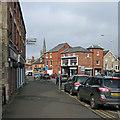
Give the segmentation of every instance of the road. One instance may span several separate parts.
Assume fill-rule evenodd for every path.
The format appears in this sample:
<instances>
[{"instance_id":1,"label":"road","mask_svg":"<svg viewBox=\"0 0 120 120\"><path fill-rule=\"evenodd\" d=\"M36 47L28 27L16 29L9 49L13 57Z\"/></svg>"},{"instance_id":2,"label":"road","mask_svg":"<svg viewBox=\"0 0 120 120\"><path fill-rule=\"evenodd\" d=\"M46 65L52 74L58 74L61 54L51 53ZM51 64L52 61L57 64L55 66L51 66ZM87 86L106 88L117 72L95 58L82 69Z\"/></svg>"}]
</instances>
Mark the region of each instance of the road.
<instances>
[{"instance_id":1,"label":"road","mask_svg":"<svg viewBox=\"0 0 120 120\"><path fill-rule=\"evenodd\" d=\"M19 93L19 94L16 95L14 99L8 106L3 114L3 118L102 118L96 114L89 109L83 105L78 101L72 97L63 92L58 90L58 86L55 85L53 81L55 80L37 80L35 81L32 79L28 81L27 85L24 86Z\"/></svg>"}]
</instances>

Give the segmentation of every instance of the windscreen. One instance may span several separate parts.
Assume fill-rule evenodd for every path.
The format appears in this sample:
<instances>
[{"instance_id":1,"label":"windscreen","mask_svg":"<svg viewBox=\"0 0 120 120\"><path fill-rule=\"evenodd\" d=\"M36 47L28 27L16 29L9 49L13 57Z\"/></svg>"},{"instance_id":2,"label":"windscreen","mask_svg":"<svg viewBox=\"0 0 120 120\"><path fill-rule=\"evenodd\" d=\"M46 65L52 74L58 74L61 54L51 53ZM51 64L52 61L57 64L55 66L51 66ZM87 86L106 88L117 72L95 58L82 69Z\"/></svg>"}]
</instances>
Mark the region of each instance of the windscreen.
<instances>
[{"instance_id":1,"label":"windscreen","mask_svg":"<svg viewBox=\"0 0 120 120\"><path fill-rule=\"evenodd\" d=\"M120 79L104 79L104 85L110 88L120 88Z\"/></svg>"},{"instance_id":2,"label":"windscreen","mask_svg":"<svg viewBox=\"0 0 120 120\"><path fill-rule=\"evenodd\" d=\"M67 75L62 75L62 77L67 77Z\"/></svg>"},{"instance_id":3,"label":"windscreen","mask_svg":"<svg viewBox=\"0 0 120 120\"><path fill-rule=\"evenodd\" d=\"M83 76L78 76L77 78L77 82L83 83L84 82L89 78L86 76L87 77Z\"/></svg>"}]
</instances>

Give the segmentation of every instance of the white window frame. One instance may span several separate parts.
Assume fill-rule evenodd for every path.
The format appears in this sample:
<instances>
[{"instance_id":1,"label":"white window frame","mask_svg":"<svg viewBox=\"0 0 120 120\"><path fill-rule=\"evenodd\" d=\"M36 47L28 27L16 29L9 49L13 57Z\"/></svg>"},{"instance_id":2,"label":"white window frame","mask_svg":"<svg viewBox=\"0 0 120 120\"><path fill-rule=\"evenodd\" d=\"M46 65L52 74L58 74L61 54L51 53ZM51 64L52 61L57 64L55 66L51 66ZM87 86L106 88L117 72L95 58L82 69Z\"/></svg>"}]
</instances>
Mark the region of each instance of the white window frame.
<instances>
[{"instance_id":1,"label":"white window frame","mask_svg":"<svg viewBox=\"0 0 120 120\"><path fill-rule=\"evenodd\" d=\"M91 55L87 54L87 58L91 57L89 56Z\"/></svg>"},{"instance_id":2,"label":"white window frame","mask_svg":"<svg viewBox=\"0 0 120 120\"><path fill-rule=\"evenodd\" d=\"M52 58L52 53L50 53L50 58Z\"/></svg>"},{"instance_id":3,"label":"white window frame","mask_svg":"<svg viewBox=\"0 0 120 120\"><path fill-rule=\"evenodd\" d=\"M50 66L52 66L51 62L53 61L50 61Z\"/></svg>"},{"instance_id":4,"label":"white window frame","mask_svg":"<svg viewBox=\"0 0 120 120\"><path fill-rule=\"evenodd\" d=\"M48 66L48 61L46 61L46 66Z\"/></svg>"},{"instance_id":5,"label":"white window frame","mask_svg":"<svg viewBox=\"0 0 120 120\"><path fill-rule=\"evenodd\" d=\"M46 53L46 58L48 58L48 53Z\"/></svg>"},{"instance_id":6,"label":"white window frame","mask_svg":"<svg viewBox=\"0 0 120 120\"><path fill-rule=\"evenodd\" d=\"M97 60L96 61L96 65L100 65L100 60ZM98 64L97 62L98 61Z\"/></svg>"},{"instance_id":7,"label":"white window frame","mask_svg":"<svg viewBox=\"0 0 120 120\"><path fill-rule=\"evenodd\" d=\"M97 56L99 56L99 51L97 51Z\"/></svg>"}]
</instances>

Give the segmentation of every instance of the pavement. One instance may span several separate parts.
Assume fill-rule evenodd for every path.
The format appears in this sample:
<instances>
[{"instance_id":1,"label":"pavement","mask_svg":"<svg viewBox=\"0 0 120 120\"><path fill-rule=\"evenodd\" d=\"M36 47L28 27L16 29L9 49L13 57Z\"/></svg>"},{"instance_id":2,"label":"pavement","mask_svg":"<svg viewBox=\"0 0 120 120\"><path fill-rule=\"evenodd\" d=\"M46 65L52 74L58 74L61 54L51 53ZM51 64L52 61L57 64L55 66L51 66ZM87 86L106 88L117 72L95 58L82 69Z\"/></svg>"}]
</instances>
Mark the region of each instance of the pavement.
<instances>
[{"instance_id":1,"label":"pavement","mask_svg":"<svg viewBox=\"0 0 120 120\"><path fill-rule=\"evenodd\" d=\"M58 86L55 85L55 81L54 79L48 80L35 80L31 77L29 77L27 83L14 98L14 99L8 106L4 112L2 117L5 118L100 118L100 117L90 110L84 106L79 103L78 101L61 91L59 91Z\"/></svg>"}]
</instances>

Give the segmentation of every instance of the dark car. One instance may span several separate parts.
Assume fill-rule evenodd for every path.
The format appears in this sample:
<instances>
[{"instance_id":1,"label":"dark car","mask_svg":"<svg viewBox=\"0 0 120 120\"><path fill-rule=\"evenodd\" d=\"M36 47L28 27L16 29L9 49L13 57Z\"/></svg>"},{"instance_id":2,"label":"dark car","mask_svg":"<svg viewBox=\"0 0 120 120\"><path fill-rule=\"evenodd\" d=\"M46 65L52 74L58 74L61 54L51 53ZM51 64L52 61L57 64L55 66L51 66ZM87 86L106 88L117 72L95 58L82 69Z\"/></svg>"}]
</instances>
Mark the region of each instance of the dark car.
<instances>
[{"instance_id":1,"label":"dark car","mask_svg":"<svg viewBox=\"0 0 120 120\"><path fill-rule=\"evenodd\" d=\"M56 78L57 76L57 74L51 74L50 77L52 78Z\"/></svg>"},{"instance_id":2,"label":"dark car","mask_svg":"<svg viewBox=\"0 0 120 120\"><path fill-rule=\"evenodd\" d=\"M41 77L43 77L43 79L50 79L50 75L49 74L45 74Z\"/></svg>"},{"instance_id":3,"label":"dark car","mask_svg":"<svg viewBox=\"0 0 120 120\"><path fill-rule=\"evenodd\" d=\"M120 79L120 72L116 73L112 76L115 77L119 77Z\"/></svg>"},{"instance_id":4,"label":"dark car","mask_svg":"<svg viewBox=\"0 0 120 120\"><path fill-rule=\"evenodd\" d=\"M116 105L120 106L120 78L114 77L110 77L106 76L108 77L92 77L88 78L84 84L80 86L79 85L77 96L78 94L78 99L81 100L85 99L90 101L91 108L97 108L99 104L100 105L112 105L116 106Z\"/></svg>"},{"instance_id":5,"label":"dark car","mask_svg":"<svg viewBox=\"0 0 120 120\"><path fill-rule=\"evenodd\" d=\"M65 92L68 91L72 96L72 94L76 94L79 86L85 82L88 78L90 76L84 75L74 75L70 77L67 82L64 86L64 90Z\"/></svg>"},{"instance_id":6,"label":"dark car","mask_svg":"<svg viewBox=\"0 0 120 120\"><path fill-rule=\"evenodd\" d=\"M40 75L39 73L35 73L34 75L34 79L39 79Z\"/></svg>"},{"instance_id":7,"label":"dark car","mask_svg":"<svg viewBox=\"0 0 120 120\"><path fill-rule=\"evenodd\" d=\"M69 76L65 74L60 74L62 75L58 75L58 77L56 79L56 84L60 83L59 82L59 78L60 80L61 85L62 83L67 81L69 77Z\"/></svg>"}]
</instances>

